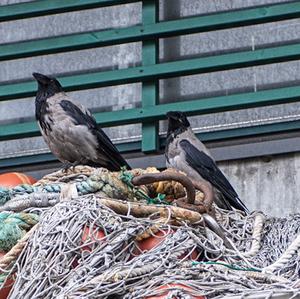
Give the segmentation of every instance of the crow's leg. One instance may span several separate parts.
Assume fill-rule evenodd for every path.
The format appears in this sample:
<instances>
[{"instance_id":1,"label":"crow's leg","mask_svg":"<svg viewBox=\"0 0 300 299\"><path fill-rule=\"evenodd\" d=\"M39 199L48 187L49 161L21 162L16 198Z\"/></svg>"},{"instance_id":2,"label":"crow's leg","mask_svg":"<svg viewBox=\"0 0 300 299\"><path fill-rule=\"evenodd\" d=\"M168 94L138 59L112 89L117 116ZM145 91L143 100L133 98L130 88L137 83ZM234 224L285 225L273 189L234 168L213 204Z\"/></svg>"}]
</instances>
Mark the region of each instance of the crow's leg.
<instances>
[{"instance_id":1,"label":"crow's leg","mask_svg":"<svg viewBox=\"0 0 300 299\"><path fill-rule=\"evenodd\" d=\"M72 163L68 161L66 162L64 162L62 166L62 171L66 173L67 173L67 172L73 164L74 163Z\"/></svg>"},{"instance_id":2,"label":"crow's leg","mask_svg":"<svg viewBox=\"0 0 300 299\"><path fill-rule=\"evenodd\" d=\"M72 170L74 171L76 166L81 165L83 163L83 159L81 159L81 160L73 162L74 163L71 163Z\"/></svg>"},{"instance_id":3,"label":"crow's leg","mask_svg":"<svg viewBox=\"0 0 300 299\"><path fill-rule=\"evenodd\" d=\"M76 166L82 164L83 164L84 160L82 158L81 160L72 162L67 162L63 163L63 167L62 168L65 173L66 173L71 167L73 172L74 171Z\"/></svg>"}]
</instances>

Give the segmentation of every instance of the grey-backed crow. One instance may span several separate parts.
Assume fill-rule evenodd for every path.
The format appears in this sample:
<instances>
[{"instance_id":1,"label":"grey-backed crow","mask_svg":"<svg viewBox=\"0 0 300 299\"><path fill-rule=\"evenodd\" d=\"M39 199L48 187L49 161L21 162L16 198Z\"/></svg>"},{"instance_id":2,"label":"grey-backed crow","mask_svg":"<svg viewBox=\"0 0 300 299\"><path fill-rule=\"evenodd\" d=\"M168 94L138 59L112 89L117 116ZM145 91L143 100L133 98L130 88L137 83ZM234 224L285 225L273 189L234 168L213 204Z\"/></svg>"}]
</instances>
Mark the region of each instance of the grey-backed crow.
<instances>
[{"instance_id":1,"label":"grey-backed crow","mask_svg":"<svg viewBox=\"0 0 300 299\"><path fill-rule=\"evenodd\" d=\"M69 96L64 91L57 79L37 73L32 73L38 84L38 89L35 101L36 110L35 115L43 137L52 152L60 161L64 163L64 168L68 168L80 164L96 167L103 167L113 171L118 171L123 166L130 167L104 132L98 126L93 116L86 108L79 104L75 104Z\"/></svg>"},{"instance_id":2,"label":"grey-backed crow","mask_svg":"<svg viewBox=\"0 0 300 299\"><path fill-rule=\"evenodd\" d=\"M222 172L217 166L210 153L203 143L196 137L192 130L189 122L185 114L181 112L176 111L167 113L168 121L168 127L166 147L165 152L167 167L172 167L184 172L193 179L198 180L205 180L209 182L213 185L215 192L215 199L217 204L221 207L227 209L232 209L232 207L247 212L249 211L239 198L238 195Z\"/></svg>"}]
</instances>

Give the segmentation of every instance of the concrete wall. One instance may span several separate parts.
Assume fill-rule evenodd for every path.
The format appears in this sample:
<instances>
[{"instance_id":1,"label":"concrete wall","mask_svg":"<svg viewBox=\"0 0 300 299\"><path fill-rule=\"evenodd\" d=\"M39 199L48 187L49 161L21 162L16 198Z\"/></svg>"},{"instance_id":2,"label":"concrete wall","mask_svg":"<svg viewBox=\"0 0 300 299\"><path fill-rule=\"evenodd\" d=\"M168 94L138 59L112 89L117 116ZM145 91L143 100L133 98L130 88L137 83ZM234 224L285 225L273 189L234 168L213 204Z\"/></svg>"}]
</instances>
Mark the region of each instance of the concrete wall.
<instances>
[{"instance_id":1,"label":"concrete wall","mask_svg":"<svg viewBox=\"0 0 300 299\"><path fill-rule=\"evenodd\" d=\"M232 184L238 191L241 198L251 210L261 210L269 215L282 216L293 213L300 212L300 163L300 153L290 154L271 157L264 157L252 159L248 159L219 163L220 167L230 180Z\"/></svg>"},{"instance_id":2,"label":"concrete wall","mask_svg":"<svg viewBox=\"0 0 300 299\"><path fill-rule=\"evenodd\" d=\"M300 79L300 61L268 65L164 80L160 81L160 99L162 103L243 92L253 92L272 87L297 85ZM297 41L300 37L300 21L292 20L207 33L196 34L160 40L160 60L165 61L218 54L244 50L251 50L262 47ZM237 189L252 208L261 208L273 214L278 214L282 206L282 190L279 183L285 181L284 187L290 189L285 197L285 204L291 208L284 211L292 211L297 204L294 180L299 176L299 169L290 167L290 165L299 165L299 155L291 155L287 157L277 157L267 164L261 160L232 162L222 166L229 175ZM26 79L30 78L33 71L49 74L69 74L94 70L119 69L139 65L141 60L141 42L123 45L15 60L0 63L0 83ZM114 7L62 14L3 23L0 27L0 43L6 43L85 31L130 26L141 22L141 5L137 3ZM206 115L191 118L192 126L199 132L254 125L285 120L300 119L300 103ZM94 111L110 111L141 106L141 84L125 85L70 93L70 95ZM212 0L160 0L160 20L166 20L259 5L267 3L288 2L281 0ZM0 102L0 124L32 119L34 114L34 98L29 98L8 102ZM5 142L0 142L0 158L49 151L42 138L30 138L30 139ZM116 142L130 139L140 139L141 125L132 125L105 129L109 136ZM0 0L0 5L24 2L19 0ZM273 189L274 182L266 172L268 168L278 183ZM161 135L166 131L166 123L161 121L160 128ZM277 187L279 192L274 193ZM283 173L281 169L286 169Z\"/></svg>"}]
</instances>

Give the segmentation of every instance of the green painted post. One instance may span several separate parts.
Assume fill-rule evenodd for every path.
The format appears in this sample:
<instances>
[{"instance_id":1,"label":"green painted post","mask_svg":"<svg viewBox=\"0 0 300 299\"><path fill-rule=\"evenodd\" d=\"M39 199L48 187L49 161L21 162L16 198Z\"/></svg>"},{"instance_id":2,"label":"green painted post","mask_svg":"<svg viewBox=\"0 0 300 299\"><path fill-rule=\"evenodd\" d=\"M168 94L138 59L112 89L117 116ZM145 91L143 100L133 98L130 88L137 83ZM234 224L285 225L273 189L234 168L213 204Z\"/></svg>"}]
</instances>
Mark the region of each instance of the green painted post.
<instances>
[{"instance_id":1,"label":"green painted post","mask_svg":"<svg viewBox=\"0 0 300 299\"><path fill-rule=\"evenodd\" d=\"M158 126L159 126L158 122L146 122L142 124L142 152L155 152L159 147L159 140L158 136L159 132ZM159 101L158 88L159 84L157 78L156 80L146 81L142 82L142 108L146 107L153 106L157 105ZM158 62L158 41L154 40L150 40L148 41L144 41L142 45L142 66L153 65ZM142 7L142 17L143 25L156 24L158 17L158 5L159 5L157 0L143 0Z\"/></svg>"}]
</instances>

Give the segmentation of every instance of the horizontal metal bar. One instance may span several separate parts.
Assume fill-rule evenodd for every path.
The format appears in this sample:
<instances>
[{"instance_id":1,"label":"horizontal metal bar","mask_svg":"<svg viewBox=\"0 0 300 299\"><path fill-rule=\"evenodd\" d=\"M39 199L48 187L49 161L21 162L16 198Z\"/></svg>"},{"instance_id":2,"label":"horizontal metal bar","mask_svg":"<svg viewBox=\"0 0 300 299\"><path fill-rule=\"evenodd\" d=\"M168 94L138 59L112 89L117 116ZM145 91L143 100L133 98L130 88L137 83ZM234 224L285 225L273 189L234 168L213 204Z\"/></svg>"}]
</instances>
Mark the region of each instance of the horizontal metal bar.
<instances>
[{"instance_id":1,"label":"horizontal metal bar","mask_svg":"<svg viewBox=\"0 0 300 299\"><path fill-rule=\"evenodd\" d=\"M300 97L300 86L295 86L248 93L244 93L227 96L223 96L201 99L163 104L156 106L150 106L132 109L128 109L110 112L96 113L94 115L98 123L102 126L114 126L142 122L156 121L165 119L165 115L168 111L177 110L183 111L190 115L197 115L220 112L234 110L271 105L280 104L298 101ZM40 134L36 122L25 122L25 123L2 125L0 127L0 141L13 139L37 136Z\"/></svg>"},{"instance_id":2,"label":"horizontal metal bar","mask_svg":"<svg viewBox=\"0 0 300 299\"><path fill-rule=\"evenodd\" d=\"M4 5L0 6L0 22L15 20L34 17L43 16L53 14L62 13L81 10L102 7L124 4L134 2L138 2L139 0L79 0L53 0L49 1L43 0L37 0L24 3L13 4L9 5Z\"/></svg>"},{"instance_id":3,"label":"horizontal metal bar","mask_svg":"<svg viewBox=\"0 0 300 299\"><path fill-rule=\"evenodd\" d=\"M232 146L233 154L230 155L230 146L224 146L223 148L227 155L219 154L222 152L221 148L212 149L212 152L216 158L217 161L245 158L270 154L278 154L299 151L299 138L295 139L287 139L286 143L279 140L272 142L267 146L260 143L256 148L255 143L248 146L242 145ZM251 127L226 130L204 133L200 133L196 134L198 138L205 142L210 141L216 141L228 139L263 135L282 132L291 132L296 130L300 131L300 121L294 121L292 122L288 122L255 126ZM26 156L0 159L0 172L6 169L11 169L16 167L33 166L39 164L41 164L57 162L57 160L50 152L41 154ZM141 141L127 143L117 144L117 147L122 154L131 151L141 151ZM157 156L147 156L146 160L144 156L142 159L149 161L148 166L157 161L154 166L163 167L155 157ZM128 159L132 161L134 167L138 166L136 159ZM161 143L164 148L165 142L165 138L161 138Z\"/></svg>"},{"instance_id":4,"label":"horizontal metal bar","mask_svg":"<svg viewBox=\"0 0 300 299\"><path fill-rule=\"evenodd\" d=\"M244 26L251 24L255 24L294 18L300 17L300 2L296 3L287 3L274 5L261 8L252 8L239 11L227 12L213 14L206 16L193 17L147 25L141 25L125 28L76 34L30 41L0 45L0 60L6 60L56 53L113 45L117 44L155 39L177 35L188 34L207 31Z\"/></svg>"},{"instance_id":5,"label":"horizontal metal bar","mask_svg":"<svg viewBox=\"0 0 300 299\"><path fill-rule=\"evenodd\" d=\"M65 91L88 89L112 85L133 83L141 81L153 80L158 79L219 71L253 66L295 60L300 58L300 43L297 44L261 49L253 51L246 51L209 57L184 60L157 64L156 65L144 66L113 71L99 72L61 77L59 79ZM33 96L36 92L36 83L32 81L29 82L8 84L0 85L0 101Z\"/></svg>"},{"instance_id":6,"label":"horizontal metal bar","mask_svg":"<svg viewBox=\"0 0 300 299\"><path fill-rule=\"evenodd\" d=\"M291 121L275 123L260 125L246 127L234 129L230 129L217 131L213 132L205 132L200 134L201 140L206 141L212 141L229 139L245 137L269 134L291 132L300 130L300 120L295 121Z\"/></svg>"}]
</instances>

